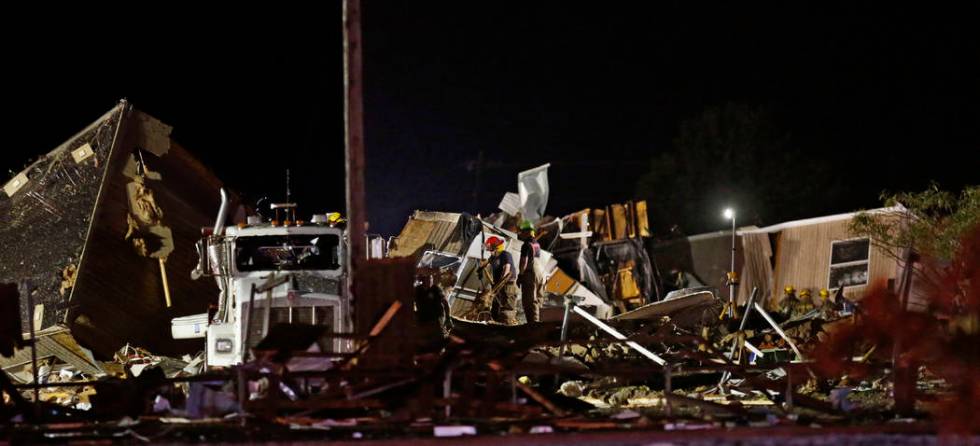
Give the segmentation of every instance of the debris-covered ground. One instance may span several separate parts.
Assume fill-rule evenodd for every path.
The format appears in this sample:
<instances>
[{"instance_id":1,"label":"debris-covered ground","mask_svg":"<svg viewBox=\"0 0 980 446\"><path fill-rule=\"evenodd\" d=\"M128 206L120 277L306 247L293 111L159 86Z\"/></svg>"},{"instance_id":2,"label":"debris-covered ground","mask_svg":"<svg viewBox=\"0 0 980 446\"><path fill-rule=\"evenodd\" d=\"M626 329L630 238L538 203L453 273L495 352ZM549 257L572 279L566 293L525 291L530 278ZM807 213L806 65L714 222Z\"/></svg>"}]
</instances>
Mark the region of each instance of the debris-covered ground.
<instances>
[{"instance_id":1,"label":"debris-covered ground","mask_svg":"<svg viewBox=\"0 0 980 446\"><path fill-rule=\"evenodd\" d=\"M951 390L950 384L923 367L917 368L917 407L909 414L897 414L893 402L894 383L889 365L870 356L865 360L872 371L859 379L843 376L833 379L816 376L813 360L793 358L786 349L763 350L763 357L728 360L723 339L730 339L724 321L708 327L679 327L666 316L654 322L611 323L668 362L663 367L581 319L570 320L566 344L557 341L562 322L512 326L456 321L455 330L436 350L414 354L413 367L381 369L372 366L369 347L357 361L345 361L320 372L289 372L289 359L256 360L234 369L201 373L202 357L164 358L128 345L110 361L99 362L106 375L97 378L73 370L71 366L46 360L40 367L41 397L49 417L90 421L69 427L14 423L5 428L9 438L44 438L56 441L100 437L178 441L272 439L281 434L294 438L374 439L485 434L530 434L630 430L679 432L683 431L798 428L869 429L849 432L863 435L882 428L931 433L937 426L930 421L937 402ZM811 352L815 338L793 338L803 352ZM759 328L745 342L764 337L770 330ZM30 400L33 386L21 385L21 396ZM368 347L375 339L363 340Z\"/></svg>"}]
</instances>

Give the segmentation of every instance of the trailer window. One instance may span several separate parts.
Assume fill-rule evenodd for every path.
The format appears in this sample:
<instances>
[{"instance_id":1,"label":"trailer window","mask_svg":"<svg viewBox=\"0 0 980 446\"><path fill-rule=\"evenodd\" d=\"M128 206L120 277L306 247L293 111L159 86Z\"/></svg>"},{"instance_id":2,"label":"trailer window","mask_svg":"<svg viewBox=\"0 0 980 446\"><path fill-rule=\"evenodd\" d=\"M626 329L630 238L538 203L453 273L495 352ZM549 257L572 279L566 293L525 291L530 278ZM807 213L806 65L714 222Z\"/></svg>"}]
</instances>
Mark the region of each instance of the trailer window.
<instances>
[{"instance_id":1,"label":"trailer window","mask_svg":"<svg viewBox=\"0 0 980 446\"><path fill-rule=\"evenodd\" d=\"M828 288L837 288L843 286L852 286L865 285L869 282L870 238L860 238L832 242L828 284Z\"/></svg>"},{"instance_id":2,"label":"trailer window","mask_svg":"<svg viewBox=\"0 0 980 446\"><path fill-rule=\"evenodd\" d=\"M289 270L332 270L340 268L339 236L331 234L308 234L306 235L266 236L239 237L236 241L236 263L238 271Z\"/></svg>"}]
</instances>

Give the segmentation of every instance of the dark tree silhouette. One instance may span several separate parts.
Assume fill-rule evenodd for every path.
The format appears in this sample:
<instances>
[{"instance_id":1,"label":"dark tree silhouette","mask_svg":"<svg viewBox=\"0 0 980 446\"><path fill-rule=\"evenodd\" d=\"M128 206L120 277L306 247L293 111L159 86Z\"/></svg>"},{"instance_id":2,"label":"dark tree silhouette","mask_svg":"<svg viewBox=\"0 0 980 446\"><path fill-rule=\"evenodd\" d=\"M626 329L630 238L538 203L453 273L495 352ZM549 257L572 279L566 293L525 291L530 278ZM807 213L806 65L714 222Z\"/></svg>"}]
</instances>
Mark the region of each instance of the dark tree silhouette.
<instances>
[{"instance_id":1,"label":"dark tree silhouette","mask_svg":"<svg viewBox=\"0 0 980 446\"><path fill-rule=\"evenodd\" d=\"M828 164L795 148L791 143L790 135L778 129L766 108L730 103L720 107L709 107L698 116L682 122L670 150L658 153L652 157L650 171L637 180L636 195L650 202L650 215L655 231L662 234L675 225L688 234L724 229L727 223L722 219L722 209L730 205L736 209L738 226L776 222L788 219L809 217L808 211L828 202L839 189Z\"/></svg>"}]
</instances>

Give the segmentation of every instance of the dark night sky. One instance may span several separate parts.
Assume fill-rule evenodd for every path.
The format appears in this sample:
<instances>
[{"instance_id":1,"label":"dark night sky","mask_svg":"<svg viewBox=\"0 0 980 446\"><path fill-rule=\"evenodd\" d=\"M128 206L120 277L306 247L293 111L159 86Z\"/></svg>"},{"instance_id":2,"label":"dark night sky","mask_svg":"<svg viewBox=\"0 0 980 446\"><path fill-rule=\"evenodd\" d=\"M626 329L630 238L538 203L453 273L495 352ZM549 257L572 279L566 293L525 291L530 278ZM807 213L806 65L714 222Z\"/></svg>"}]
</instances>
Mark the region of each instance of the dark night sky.
<instances>
[{"instance_id":1,"label":"dark night sky","mask_svg":"<svg viewBox=\"0 0 980 446\"><path fill-rule=\"evenodd\" d=\"M569 6L562 2L489 2L461 7L462 2L402 2L365 0L364 20L369 219L372 231L395 234L414 208L490 213L505 191L516 191L516 172L551 161L552 195L549 210L555 215L632 197L636 177L648 168L650 155L669 147L681 120L695 116L708 106L734 102L766 107L792 138L794 149L835 164L850 186L831 208L812 208L805 217L876 206L880 190L918 190L934 179L949 189L979 183L980 115L980 41L973 11L912 8L903 10L842 6L674 3L633 10L630 3ZM310 212L343 208L342 58L339 2L325 8L238 11L234 18L223 14L170 12L150 23L49 22L24 34L5 30L8 137L1 168L17 172L31 158L48 151L106 111L121 97L175 127L174 138L197 154L229 184L254 197L283 191L283 169L291 168L300 205ZM478 193L472 167L482 149L486 158ZM27 45L32 33L47 36L51 43ZM787 166L806 177L806 166Z\"/></svg>"}]
</instances>

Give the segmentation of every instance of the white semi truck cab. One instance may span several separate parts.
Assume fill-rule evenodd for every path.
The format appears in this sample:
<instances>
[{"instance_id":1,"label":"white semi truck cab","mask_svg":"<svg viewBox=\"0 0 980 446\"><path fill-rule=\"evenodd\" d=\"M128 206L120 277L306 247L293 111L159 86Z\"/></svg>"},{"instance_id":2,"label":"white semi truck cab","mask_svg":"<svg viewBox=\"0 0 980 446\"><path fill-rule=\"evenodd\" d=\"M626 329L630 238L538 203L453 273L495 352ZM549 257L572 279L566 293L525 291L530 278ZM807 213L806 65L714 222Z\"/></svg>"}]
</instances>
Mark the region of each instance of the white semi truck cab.
<instances>
[{"instance_id":1,"label":"white semi truck cab","mask_svg":"<svg viewBox=\"0 0 980 446\"><path fill-rule=\"evenodd\" d=\"M347 291L346 244L344 229L332 225L324 215L315 215L310 222L296 221L294 204L272 204L277 216L269 222L258 216L250 216L247 224L224 227L227 199L222 189L222 206L212 233L198 242L197 247L201 259L194 276L214 276L219 289L217 312L173 319L172 332L174 338L205 337L206 364L210 367L232 366L244 362L249 349L259 343L274 325L282 323L299 323L326 326L325 333L350 333L353 327L351 302ZM335 339L321 344L321 349L338 353L350 351L350 341ZM279 211L285 211L286 219L279 220Z\"/></svg>"}]
</instances>

